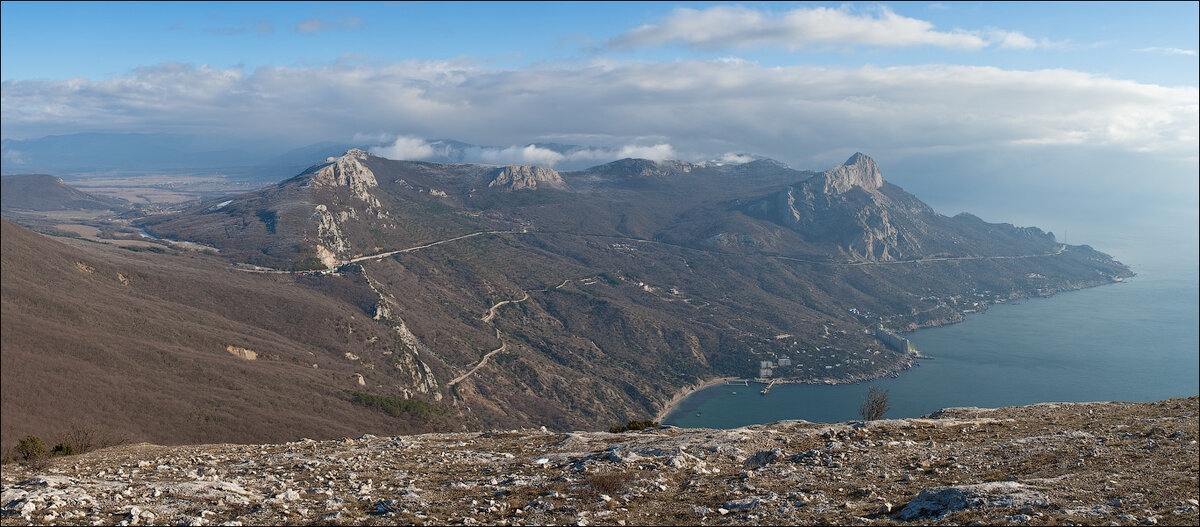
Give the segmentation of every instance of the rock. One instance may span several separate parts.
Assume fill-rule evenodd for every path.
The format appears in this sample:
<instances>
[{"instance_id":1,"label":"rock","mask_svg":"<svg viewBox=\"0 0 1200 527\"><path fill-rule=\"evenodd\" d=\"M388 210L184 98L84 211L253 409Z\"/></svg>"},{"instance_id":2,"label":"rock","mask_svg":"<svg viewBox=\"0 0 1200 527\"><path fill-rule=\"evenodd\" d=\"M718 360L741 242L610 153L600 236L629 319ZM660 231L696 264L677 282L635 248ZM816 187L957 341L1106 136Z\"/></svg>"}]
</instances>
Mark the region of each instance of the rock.
<instances>
[{"instance_id":1,"label":"rock","mask_svg":"<svg viewBox=\"0 0 1200 527\"><path fill-rule=\"evenodd\" d=\"M244 360L256 360L258 356L257 352L250 349L231 345L227 345L226 350L228 352L234 356Z\"/></svg>"},{"instance_id":2,"label":"rock","mask_svg":"<svg viewBox=\"0 0 1200 527\"><path fill-rule=\"evenodd\" d=\"M377 200L370 196L368 189L379 186L374 174L364 163L371 155L359 149L351 149L342 156L337 158L329 158L325 166L312 175L311 180L314 186L349 187L359 199L373 203L378 206Z\"/></svg>"},{"instance_id":3,"label":"rock","mask_svg":"<svg viewBox=\"0 0 1200 527\"><path fill-rule=\"evenodd\" d=\"M1043 507L1050 505L1050 498L1043 493L1027 485L1016 482L1006 481L965 485L934 487L924 489L898 512L898 518L904 521L923 518L937 519L955 511L971 509L1032 506Z\"/></svg>"},{"instance_id":4,"label":"rock","mask_svg":"<svg viewBox=\"0 0 1200 527\"><path fill-rule=\"evenodd\" d=\"M498 170L493 179L489 182L488 187L512 191L525 190L535 190L540 187L546 187L558 189L563 189L566 185L559 173L551 169L542 167L522 165L504 167Z\"/></svg>"},{"instance_id":5,"label":"rock","mask_svg":"<svg viewBox=\"0 0 1200 527\"><path fill-rule=\"evenodd\" d=\"M778 449L774 449L772 450L766 450L758 451L744 462L745 465L751 468L758 468L783 458L784 454L782 450Z\"/></svg>"},{"instance_id":6,"label":"rock","mask_svg":"<svg viewBox=\"0 0 1200 527\"><path fill-rule=\"evenodd\" d=\"M871 158L860 152L856 152L842 165L828 170L816 177L823 179L825 194L842 194L853 188L857 187L869 190L875 190L882 186L883 179L877 165Z\"/></svg>"}]
</instances>

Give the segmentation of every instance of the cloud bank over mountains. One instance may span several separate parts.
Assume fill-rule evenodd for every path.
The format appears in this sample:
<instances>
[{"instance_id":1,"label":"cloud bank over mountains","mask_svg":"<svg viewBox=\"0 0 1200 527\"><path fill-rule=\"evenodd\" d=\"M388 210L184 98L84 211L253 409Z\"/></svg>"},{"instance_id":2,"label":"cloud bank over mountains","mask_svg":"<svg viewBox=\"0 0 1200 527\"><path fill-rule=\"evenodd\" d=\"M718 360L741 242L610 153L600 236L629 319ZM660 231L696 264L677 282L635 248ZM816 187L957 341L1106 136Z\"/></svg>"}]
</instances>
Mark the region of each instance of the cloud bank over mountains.
<instances>
[{"instance_id":1,"label":"cloud bank over mountains","mask_svg":"<svg viewBox=\"0 0 1200 527\"><path fill-rule=\"evenodd\" d=\"M391 159L404 160L424 160L440 162L493 164L500 165L535 165L549 167L581 168L624 158L639 158L660 161L677 158L678 154L671 145L666 143L648 144L630 144L613 147L570 145L555 144L551 145L531 144L494 147L473 145L439 140L432 141L412 136L400 136L390 140L385 136L371 137L360 133L358 139L379 141L384 144L369 148L371 153ZM740 159L729 155L723 158L723 162L744 162L752 158Z\"/></svg>"},{"instance_id":2,"label":"cloud bank over mountains","mask_svg":"<svg viewBox=\"0 0 1200 527\"><path fill-rule=\"evenodd\" d=\"M992 67L943 65L837 68L814 66L767 67L741 60L657 62L622 61L605 58L582 64L552 64L530 69L495 69L466 61L404 61L385 64L336 63L309 67L274 67L248 71L171 63L137 69L127 75L101 80L4 80L2 115L6 137L32 137L74 131L206 133L238 137L274 137L299 143L375 132L392 136L389 152L398 157L426 158L434 153L416 137L449 137L478 144L525 145L515 149L478 152L480 162L526 161L552 165L573 156L692 157L715 158L730 152L754 152L792 163L799 152L969 150L1014 145L1076 145L1195 158L1200 125L1200 93L1195 87L1165 87L1063 69L1016 71ZM591 140L573 142L605 149L564 154L528 144L582 136Z\"/></svg>"}]
</instances>

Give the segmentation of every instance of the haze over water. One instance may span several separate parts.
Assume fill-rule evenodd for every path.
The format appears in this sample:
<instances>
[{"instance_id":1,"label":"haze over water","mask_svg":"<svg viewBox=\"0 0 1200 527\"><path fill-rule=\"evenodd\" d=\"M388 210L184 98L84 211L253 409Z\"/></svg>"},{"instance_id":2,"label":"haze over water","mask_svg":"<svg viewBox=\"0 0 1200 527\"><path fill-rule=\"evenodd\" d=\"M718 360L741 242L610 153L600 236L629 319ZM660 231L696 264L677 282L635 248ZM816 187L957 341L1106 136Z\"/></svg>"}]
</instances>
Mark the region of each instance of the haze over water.
<instances>
[{"instance_id":1,"label":"haze over water","mask_svg":"<svg viewBox=\"0 0 1200 527\"><path fill-rule=\"evenodd\" d=\"M1057 401L1148 401L1200 393L1200 284L1197 259L1196 210L1190 209L1144 216L1146 225L1112 230L1097 224L1085 233L1071 234L1067 242L1090 244L1128 264L1138 275L1122 283L996 305L955 325L919 330L908 335L916 347L933 358L897 377L868 383L888 391L892 408L887 417L917 417L945 407L964 406L993 407ZM829 422L858 419L858 406L869 384L845 385L776 385L768 396L759 395L760 386L714 386L686 398L664 421L682 427L729 428L788 419Z\"/></svg>"}]
</instances>

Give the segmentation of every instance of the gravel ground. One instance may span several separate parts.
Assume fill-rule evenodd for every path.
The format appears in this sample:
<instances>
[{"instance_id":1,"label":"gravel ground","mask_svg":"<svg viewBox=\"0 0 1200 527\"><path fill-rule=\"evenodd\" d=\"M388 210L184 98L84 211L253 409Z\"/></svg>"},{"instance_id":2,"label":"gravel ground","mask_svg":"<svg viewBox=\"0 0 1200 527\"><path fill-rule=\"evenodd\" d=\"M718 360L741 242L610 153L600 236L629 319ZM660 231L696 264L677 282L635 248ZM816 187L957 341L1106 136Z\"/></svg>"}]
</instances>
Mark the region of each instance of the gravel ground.
<instances>
[{"instance_id":1,"label":"gravel ground","mask_svg":"<svg viewBox=\"0 0 1200 527\"><path fill-rule=\"evenodd\" d=\"M659 428L624 433L523 430L379 437L263 445L125 445L77 456L58 458L39 468L13 464L3 466L3 525L38 524L126 525L385 524L619 524L1072 524L1077 525L1200 524L1197 397L1148 403L1054 403L995 409L945 409L925 418L822 424L792 421L727 430Z\"/></svg>"}]
</instances>

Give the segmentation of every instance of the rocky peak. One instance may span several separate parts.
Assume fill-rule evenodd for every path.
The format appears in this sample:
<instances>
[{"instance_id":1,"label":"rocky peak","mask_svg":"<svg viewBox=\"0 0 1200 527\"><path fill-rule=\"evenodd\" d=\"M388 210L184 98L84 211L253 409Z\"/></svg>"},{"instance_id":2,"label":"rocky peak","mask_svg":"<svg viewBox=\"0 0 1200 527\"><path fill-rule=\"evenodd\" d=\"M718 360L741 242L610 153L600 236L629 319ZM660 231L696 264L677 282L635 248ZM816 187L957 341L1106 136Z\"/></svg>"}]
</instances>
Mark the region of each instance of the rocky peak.
<instances>
[{"instance_id":1,"label":"rocky peak","mask_svg":"<svg viewBox=\"0 0 1200 527\"><path fill-rule=\"evenodd\" d=\"M565 183L559 173L551 169L542 167L525 165L505 166L498 170L488 186L514 191L519 190L536 190L539 186L561 189L565 187Z\"/></svg>"},{"instance_id":2,"label":"rocky peak","mask_svg":"<svg viewBox=\"0 0 1200 527\"><path fill-rule=\"evenodd\" d=\"M868 190L878 189L883 183L883 179L877 165L871 158L860 152L855 152L843 165L835 167L824 172L817 177L824 181L824 193L829 194L842 194L855 187L859 187Z\"/></svg>"},{"instance_id":3,"label":"rocky peak","mask_svg":"<svg viewBox=\"0 0 1200 527\"><path fill-rule=\"evenodd\" d=\"M378 186L375 175L363 162L371 155L361 149L351 149L342 156L335 158L328 158L327 164L318 170L311 178L312 183L317 186L342 187L349 187L355 195L366 201L371 201L368 196L367 189Z\"/></svg>"}]
</instances>

